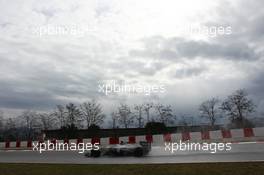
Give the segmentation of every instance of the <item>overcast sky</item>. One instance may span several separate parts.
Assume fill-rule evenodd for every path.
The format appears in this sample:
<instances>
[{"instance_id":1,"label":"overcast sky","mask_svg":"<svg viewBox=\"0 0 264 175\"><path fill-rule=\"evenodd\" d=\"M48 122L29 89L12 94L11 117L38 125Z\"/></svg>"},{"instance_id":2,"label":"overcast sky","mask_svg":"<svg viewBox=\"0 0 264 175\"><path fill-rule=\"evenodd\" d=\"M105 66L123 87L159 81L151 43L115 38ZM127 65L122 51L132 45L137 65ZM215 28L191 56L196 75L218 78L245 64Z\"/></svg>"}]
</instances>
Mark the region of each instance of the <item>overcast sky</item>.
<instances>
[{"instance_id":1,"label":"overcast sky","mask_svg":"<svg viewBox=\"0 0 264 175\"><path fill-rule=\"evenodd\" d=\"M176 113L187 114L194 114L202 101L214 96L224 99L228 95L237 89L245 88L258 106L258 111L264 111L264 59L263 55L264 37L264 1L258 0L234 0L230 1L216 0L148 0L77 0L56 0L52 1L30 0L0 0L0 108L7 113L11 114L21 110L30 109L45 111L53 110L56 104L64 104L70 102L77 104L94 98L102 103L105 111L109 114L121 101L131 104L149 101L158 101L162 103L172 105ZM148 96L141 94L127 95L123 94L105 95L98 91L98 83L114 80L118 82L126 82L132 85L142 84L149 85L165 85L166 92ZM219 27L231 27L231 33L222 35L212 36L205 33L191 32L185 29L190 26ZM42 33L46 29L59 29L65 27L69 33Z\"/></svg>"}]
</instances>

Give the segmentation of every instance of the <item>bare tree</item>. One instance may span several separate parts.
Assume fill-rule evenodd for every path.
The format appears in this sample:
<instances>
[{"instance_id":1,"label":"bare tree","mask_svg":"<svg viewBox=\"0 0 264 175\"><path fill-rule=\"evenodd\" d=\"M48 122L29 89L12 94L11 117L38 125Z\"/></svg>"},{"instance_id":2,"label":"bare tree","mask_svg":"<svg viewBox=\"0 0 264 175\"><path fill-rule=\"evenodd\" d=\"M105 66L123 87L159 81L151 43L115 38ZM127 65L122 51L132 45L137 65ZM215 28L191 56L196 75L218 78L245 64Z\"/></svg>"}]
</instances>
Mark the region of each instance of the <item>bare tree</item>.
<instances>
[{"instance_id":1,"label":"bare tree","mask_svg":"<svg viewBox=\"0 0 264 175\"><path fill-rule=\"evenodd\" d=\"M158 116L158 120L166 125L173 123L174 115L173 117L171 106L165 106L161 104L157 104L155 107L156 110L158 115L157 118Z\"/></svg>"},{"instance_id":2,"label":"bare tree","mask_svg":"<svg viewBox=\"0 0 264 175\"><path fill-rule=\"evenodd\" d=\"M0 112L0 130L1 132L4 128L4 114L1 110Z\"/></svg>"},{"instance_id":3,"label":"bare tree","mask_svg":"<svg viewBox=\"0 0 264 175\"><path fill-rule=\"evenodd\" d=\"M134 121L134 116L133 116L129 106L125 104L121 104L119 108L118 109L117 116L118 114L118 120L120 124L124 126L124 128L129 128Z\"/></svg>"},{"instance_id":4,"label":"bare tree","mask_svg":"<svg viewBox=\"0 0 264 175\"><path fill-rule=\"evenodd\" d=\"M180 116L180 119L178 123L179 126L183 126L184 127L188 126L187 118L184 114Z\"/></svg>"},{"instance_id":5,"label":"bare tree","mask_svg":"<svg viewBox=\"0 0 264 175\"><path fill-rule=\"evenodd\" d=\"M146 113L147 117L147 122L150 122L150 109L153 108L153 104L151 103L145 103L144 105L144 109Z\"/></svg>"},{"instance_id":6,"label":"bare tree","mask_svg":"<svg viewBox=\"0 0 264 175\"><path fill-rule=\"evenodd\" d=\"M65 126L66 126L67 122L66 117L67 117L66 115L67 113L65 107L61 105L57 105L55 111L52 115L54 115L54 116L58 121L60 126L59 127L61 128Z\"/></svg>"},{"instance_id":7,"label":"bare tree","mask_svg":"<svg viewBox=\"0 0 264 175\"><path fill-rule=\"evenodd\" d=\"M144 106L142 105L137 105L133 108L136 110L136 118L138 122L138 128L142 128L144 124L143 117L142 118L142 113L144 109Z\"/></svg>"},{"instance_id":8,"label":"bare tree","mask_svg":"<svg viewBox=\"0 0 264 175\"><path fill-rule=\"evenodd\" d=\"M16 123L14 118L7 118L6 120L4 129L6 130L15 129L16 127Z\"/></svg>"},{"instance_id":9,"label":"bare tree","mask_svg":"<svg viewBox=\"0 0 264 175\"><path fill-rule=\"evenodd\" d=\"M112 112L111 115L111 126L113 129L118 127L117 124L118 118L118 114L114 112Z\"/></svg>"},{"instance_id":10,"label":"bare tree","mask_svg":"<svg viewBox=\"0 0 264 175\"><path fill-rule=\"evenodd\" d=\"M212 98L210 99L205 101L200 105L199 110L202 116L203 117L207 117L205 118L209 119L210 123L213 128L214 124L215 126L216 118L219 113L218 109L219 109L218 105L220 102L221 101L217 98Z\"/></svg>"},{"instance_id":11,"label":"bare tree","mask_svg":"<svg viewBox=\"0 0 264 175\"><path fill-rule=\"evenodd\" d=\"M86 122L87 128L88 128L92 125L98 125L98 126L102 124L106 116L103 113L101 105L94 100L91 100L91 101L83 103L84 104L80 105L81 113L82 116Z\"/></svg>"},{"instance_id":12,"label":"bare tree","mask_svg":"<svg viewBox=\"0 0 264 175\"><path fill-rule=\"evenodd\" d=\"M241 89L236 91L231 95L222 103L221 108L230 118L233 123L236 123L241 126L245 124L245 116L246 118L248 114L254 112L256 106L254 105L253 101L248 98L248 95L246 91Z\"/></svg>"},{"instance_id":13,"label":"bare tree","mask_svg":"<svg viewBox=\"0 0 264 175\"><path fill-rule=\"evenodd\" d=\"M81 117L81 113L79 109L78 110L77 106L72 103L68 103L70 104L66 105L67 122L68 127L69 126L72 126L81 127L82 118Z\"/></svg>"},{"instance_id":14,"label":"bare tree","mask_svg":"<svg viewBox=\"0 0 264 175\"><path fill-rule=\"evenodd\" d=\"M37 113L34 111L26 110L28 111L24 111L21 116L18 117L22 120L22 125L26 128L27 132L27 138L29 138L33 137L34 131L35 128L38 127L39 124L37 120L38 118Z\"/></svg>"},{"instance_id":15,"label":"bare tree","mask_svg":"<svg viewBox=\"0 0 264 175\"><path fill-rule=\"evenodd\" d=\"M54 115L46 113L40 113L39 116L42 127L44 130L53 129L55 128L56 124L56 118L55 120Z\"/></svg>"}]
</instances>

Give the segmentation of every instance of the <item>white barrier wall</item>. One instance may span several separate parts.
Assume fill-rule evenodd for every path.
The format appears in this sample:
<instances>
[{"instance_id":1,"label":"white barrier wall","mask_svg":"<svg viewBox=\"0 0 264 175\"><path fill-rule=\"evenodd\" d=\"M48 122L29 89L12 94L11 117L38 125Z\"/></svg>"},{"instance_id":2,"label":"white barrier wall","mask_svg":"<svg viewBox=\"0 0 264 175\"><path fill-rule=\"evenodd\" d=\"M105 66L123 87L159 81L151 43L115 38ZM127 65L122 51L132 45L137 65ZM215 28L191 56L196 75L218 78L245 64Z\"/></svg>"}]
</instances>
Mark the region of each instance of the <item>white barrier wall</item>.
<instances>
[{"instance_id":1,"label":"white barrier wall","mask_svg":"<svg viewBox=\"0 0 264 175\"><path fill-rule=\"evenodd\" d=\"M87 139L83 139L83 143L91 143L91 139L89 138Z\"/></svg>"},{"instance_id":2,"label":"white barrier wall","mask_svg":"<svg viewBox=\"0 0 264 175\"><path fill-rule=\"evenodd\" d=\"M64 140L57 140L57 143L64 143Z\"/></svg>"},{"instance_id":3,"label":"white barrier wall","mask_svg":"<svg viewBox=\"0 0 264 175\"><path fill-rule=\"evenodd\" d=\"M223 134L221 130L215 131L210 131L209 133L209 137L210 139L205 141L213 142L224 141L236 142L247 141L254 141L258 142L260 141L264 141L264 127L258 127L260 128L256 128L236 129L230 130L230 137L232 138L224 138ZM193 132L189 133L176 133L166 134L168 140L168 138L173 142L178 142L182 140L183 136L187 136L187 138L190 134L190 141L195 142L199 142L204 141L201 136L201 132ZM27 141L21 141L17 146L16 142L10 142L8 148L5 146L9 144L7 144L4 142L0 142L0 149L30 149L32 148L27 148ZM154 146L157 145L163 145L165 141L165 135L160 134L158 135L153 135L152 138L152 143ZM151 140L151 136L142 135L140 136L135 136L135 140L137 144L141 141L146 141L147 137L149 138L148 142L149 141ZM110 144L110 138L101 138L100 141L101 145L106 145ZM122 141L127 142L129 141L129 137L120 137L118 142ZM90 143L91 139L87 139L81 140L85 143ZM77 139L72 139L68 141L71 143L77 143ZM39 142L37 141L33 141L32 146L38 144ZM64 143L64 140L57 140L57 143ZM47 142L46 140L45 143ZM18 148L16 147L19 146Z\"/></svg>"},{"instance_id":4,"label":"white barrier wall","mask_svg":"<svg viewBox=\"0 0 264 175\"><path fill-rule=\"evenodd\" d=\"M172 142L177 142L181 140L182 138L182 134L180 133L175 133L171 134L171 136Z\"/></svg>"},{"instance_id":5,"label":"white barrier wall","mask_svg":"<svg viewBox=\"0 0 264 175\"><path fill-rule=\"evenodd\" d=\"M146 136L144 135L142 136L136 136L136 141L137 143L141 141L146 141Z\"/></svg>"},{"instance_id":6,"label":"white barrier wall","mask_svg":"<svg viewBox=\"0 0 264 175\"><path fill-rule=\"evenodd\" d=\"M220 130L216 131L210 131L210 139L212 140L216 140L223 139L222 134Z\"/></svg>"},{"instance_id":7,"label":"white barrier wall","mask_svg":"<svg viewBox=\"0 0 264 175\"><path fill-rule=\"evenodd\" d=\"M129 137L119 137L119 141L121 142L122 140L125 144L126 143L129 141Z\"/></svg>"},{"instance_id":8,"label":"white barrier wall","mask_svg":"<svg viewBox=\"0 0 264 175\"><path fill-rule=\"evenodd\" d=\"M27 141L21 141L20 145L21 144L20 146L23 147L27 147Z\"/></svg>"},{"instance_id":9,"label":"white barrier wall","mask_svg":"<svg viewBox=\"0 0 264 175\"><path fill-rule=\"evenodd\" d=\"M259 127L257 128L253 128L254 133L256 137L260 137L264 136L264 127Z\"/></svg>"},{"instance_id":10,"label":"white barrier wall","mask_svg":"<svg viewBox=\"0 0 264 175\"><path fill-rule=\"evenodd\" d=\"M0 142L0 149L3 148L5 148L5 142Z\"/></svg>"},{"instance_id":11,"label":"white barrier wall","mask_svg":"<svg viewBox=\"0 0 264 175\"><path fill-rule=\"evenodd\" d=\"M244 133L243 129L233 129L231 130L232 138L243 138L244 137Z\"/></svg>"},{"instance_id":12,"label":"white barrier wall","mask_svg":"<svg viewBox=\"0 0 264 175\"><path fill-rule=\"evenodd\" d=\"M153 135L153 145L157 145L158 146L162 144L160 143L164 143L164 139L163 135Z\"/></svg>"},{"instance_id":13,"label":"white barrier wall","mask_svg":"<svg viewBox=\"0 0 264 175\"><path fill-rule=\"evenodd\" d=\"M109 138L101 138L100 141L101 145L108 145L109 143Z\"/></svg>"},{"instance_id":14,"label":"white barrier wall","mask_svg":"<svg viewBox=\"0 0 264 175\"><path fill-rule=\"evenodd\" d=\"M201 132L191 132L190 134L190 138L192 139L189 139L193 142L198 142L202 140L201 136Z\"/></svg>"}]
</instances>

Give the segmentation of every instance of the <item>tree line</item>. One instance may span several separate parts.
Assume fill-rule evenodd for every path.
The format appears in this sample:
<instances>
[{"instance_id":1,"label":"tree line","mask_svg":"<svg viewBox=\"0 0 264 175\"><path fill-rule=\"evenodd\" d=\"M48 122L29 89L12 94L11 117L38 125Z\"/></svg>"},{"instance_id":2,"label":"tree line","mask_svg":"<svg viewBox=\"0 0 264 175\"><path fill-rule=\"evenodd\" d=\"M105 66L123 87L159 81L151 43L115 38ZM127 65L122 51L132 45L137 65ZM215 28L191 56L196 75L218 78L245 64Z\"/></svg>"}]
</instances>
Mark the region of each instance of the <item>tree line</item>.
<instances>
[{"instance_id":1,"label":"tree line","mask_svg":"<svg viewBox=\"0 0 264 175\"><path fill-rule=\"evenodd\" d=\"M2 111L0 114L0 139L4 137L25 138L34 138L41 130L60 129L74 128L81 129L86 129L103 126L108 120L108 128L130 128L132 127L141 128L145 127L147 123L161 123L166 126L187 125L187 120L182 116L180 121L179 118L175 113L170 105L165 105L158 103L147 103L130 106L126 104L120 104L115 111L111 112L111 117L107 119L107 118L103 111L102 106L97 100L91 100L78 105L71 103L64 105L57 105L54 111L50 112L38 112L30 110L25 111L20 115L14 118L5 118ZM199 116L207 119L210 126L214 127L217 120L227 116L230 120L230 127L249 127L253 125L247 118L248 115L254 111L256 107L252 100L248 96L247 92L244 90L237 90L222 101L218 98L214 97L201 103L198 109L200 113Z\"/></svg>"}]
</instances>

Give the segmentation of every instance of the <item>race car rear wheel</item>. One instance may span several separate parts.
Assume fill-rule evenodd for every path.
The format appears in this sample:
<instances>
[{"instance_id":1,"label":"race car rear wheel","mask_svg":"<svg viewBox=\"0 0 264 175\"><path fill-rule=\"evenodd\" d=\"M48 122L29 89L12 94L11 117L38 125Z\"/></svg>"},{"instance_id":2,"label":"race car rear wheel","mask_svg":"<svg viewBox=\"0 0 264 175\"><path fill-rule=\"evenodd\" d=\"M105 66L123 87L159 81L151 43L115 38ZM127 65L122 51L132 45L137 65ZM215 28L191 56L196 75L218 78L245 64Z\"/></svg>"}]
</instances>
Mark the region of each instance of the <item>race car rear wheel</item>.
<instances>
[{"instance_id":1,"label":"race car rear wheel","mask_svg":"<svg viewBox=\"0 0 264 175\"><path fill-rule=\"evenodd\" d=\"M143 149L141 148L136 148L134 152L134 156L137 157L142 157L143 155Z\"/></svg>"},{"instance_id":2,"label":"race car rear wheel","mask_svg":"<svg viewBox=\"0 0 264 175\"><path fill-rule=\"evenodd\" d=\"M100 150L91 150L91 157L100 157L101 153Z\"/></svg>"}]
</instances>

